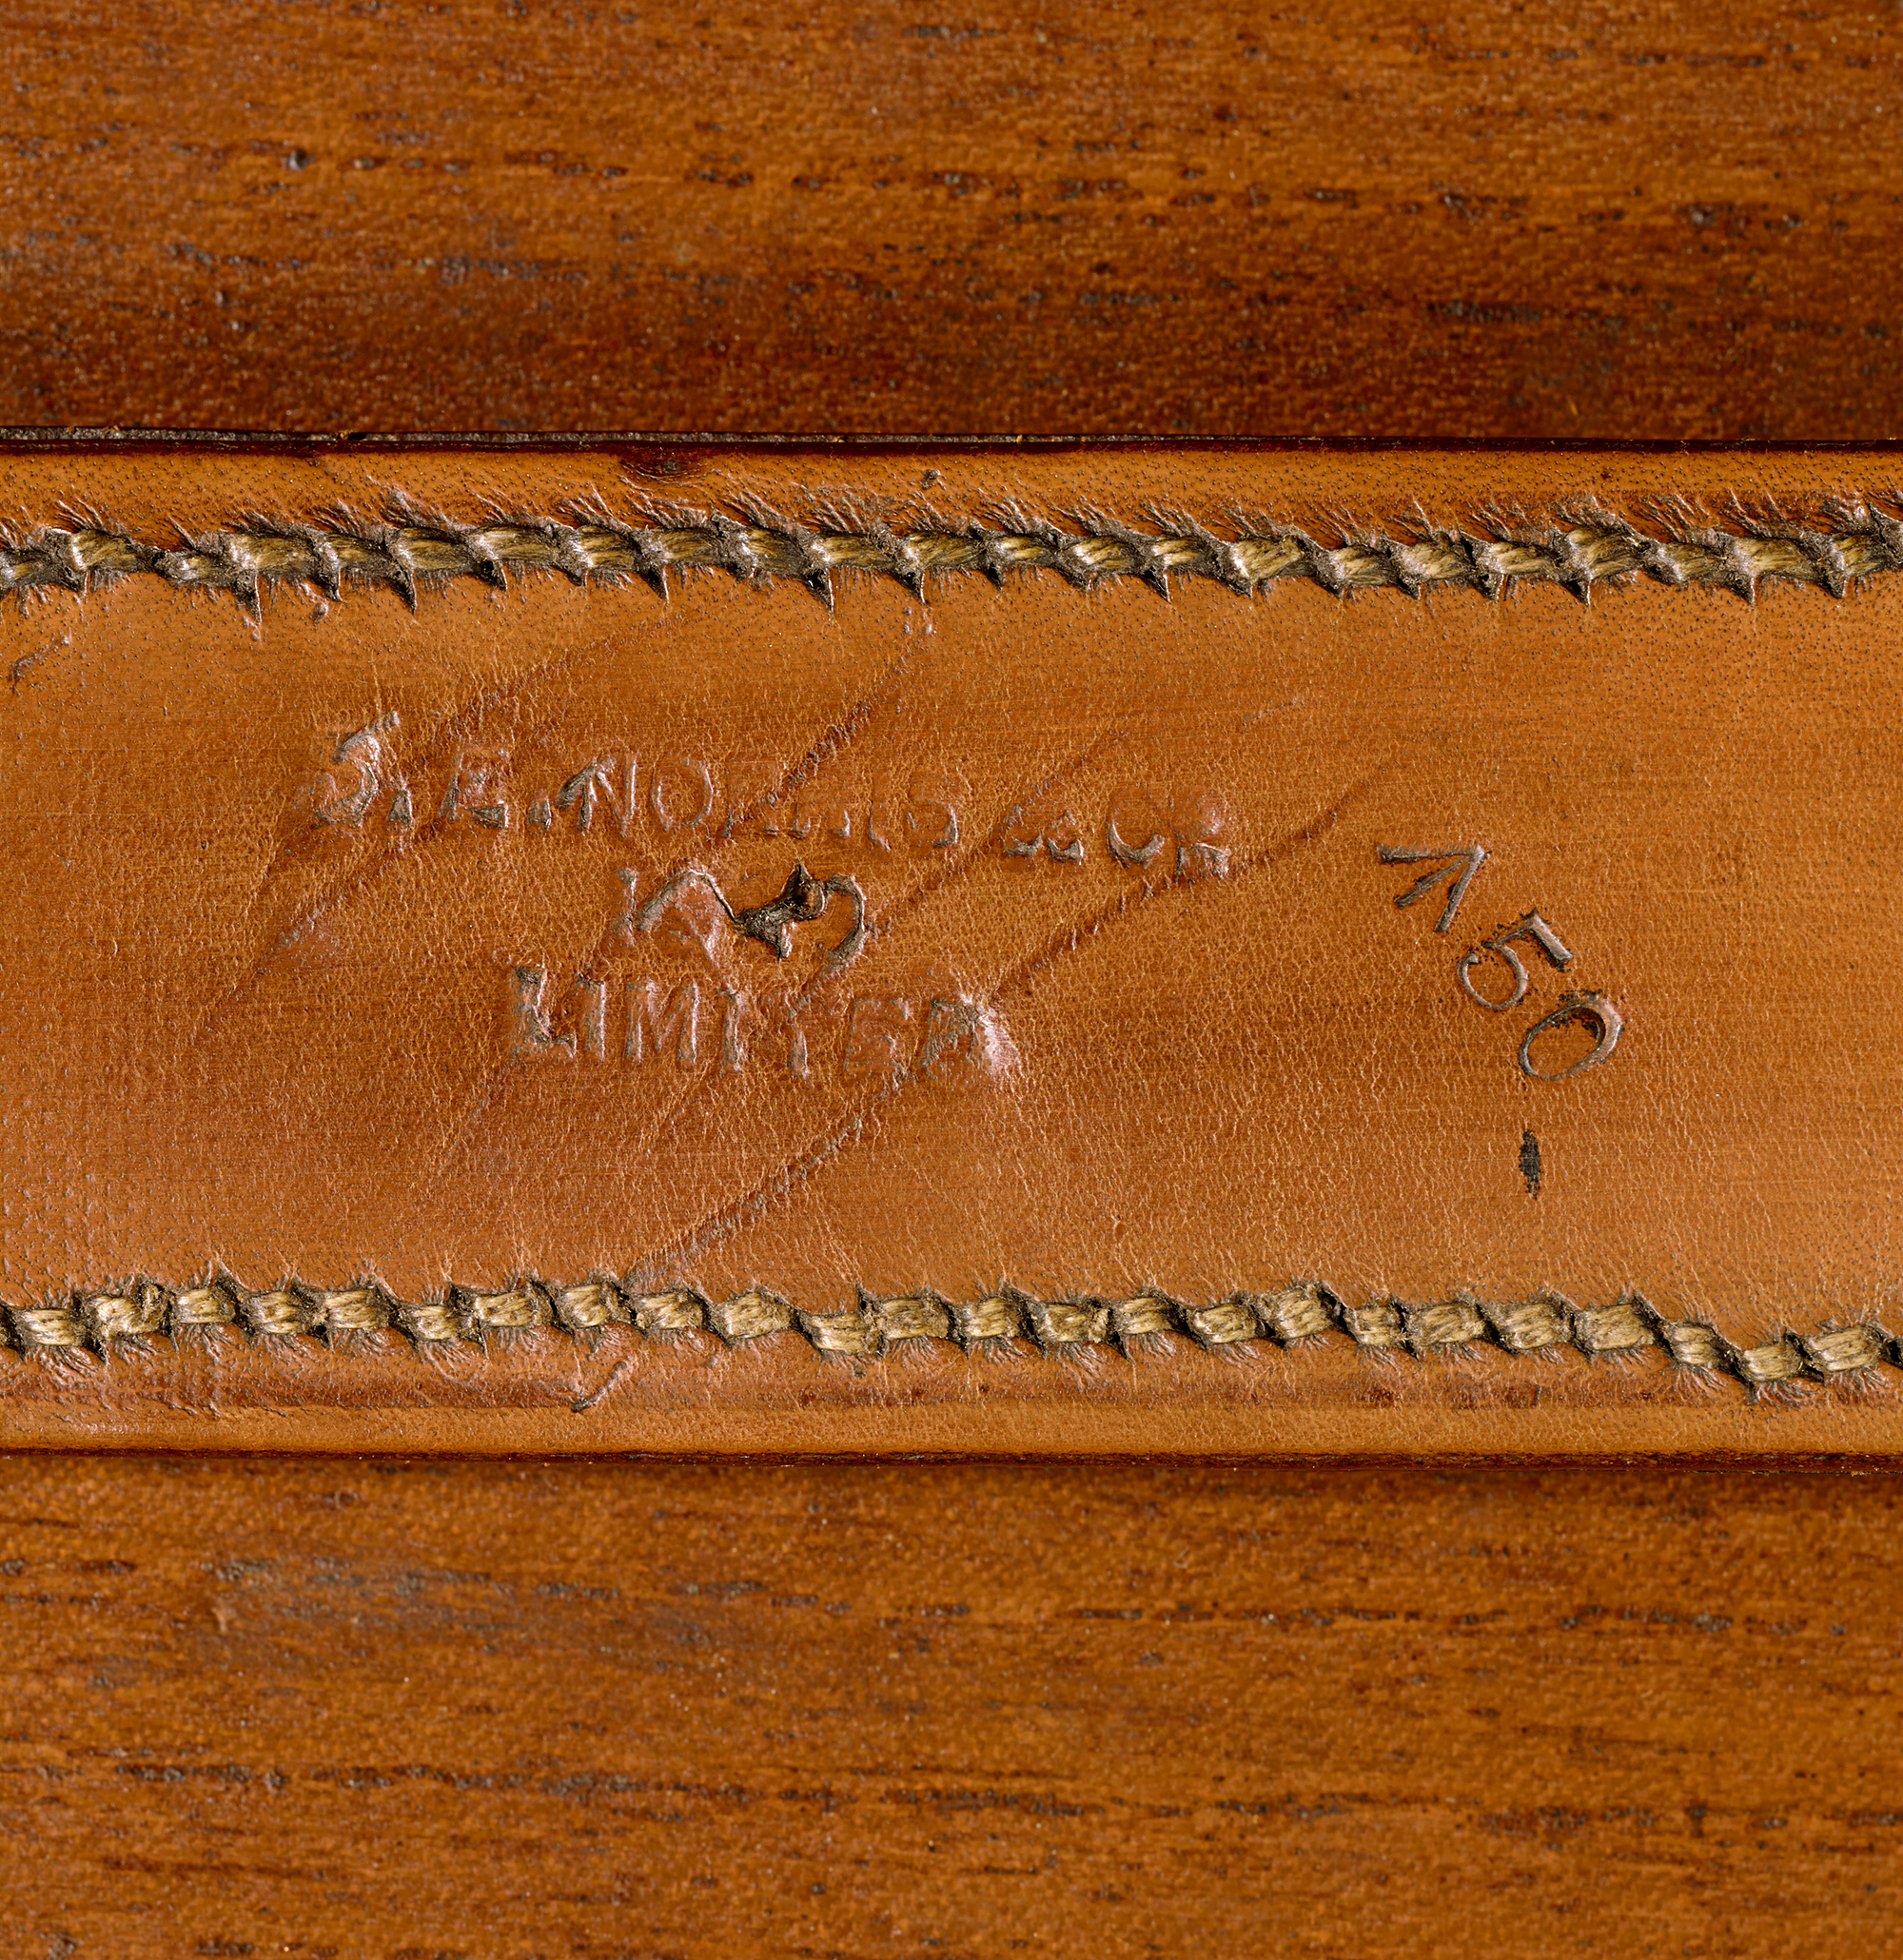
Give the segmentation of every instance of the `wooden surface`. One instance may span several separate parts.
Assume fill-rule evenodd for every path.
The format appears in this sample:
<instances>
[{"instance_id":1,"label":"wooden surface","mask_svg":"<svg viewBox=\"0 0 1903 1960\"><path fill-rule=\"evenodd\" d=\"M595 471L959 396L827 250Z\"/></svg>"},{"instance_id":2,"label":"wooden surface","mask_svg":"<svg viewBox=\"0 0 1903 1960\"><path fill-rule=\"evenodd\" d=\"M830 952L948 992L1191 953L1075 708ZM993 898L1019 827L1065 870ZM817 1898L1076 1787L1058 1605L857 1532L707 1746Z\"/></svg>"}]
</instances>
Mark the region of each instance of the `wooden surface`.
<instances>
[{"instance_id":1,"label":"wooden surface","mask_svg":"<svg viewBox=\"0 0 1903 1960\"><path fill-rule=\"evenodd\" d=\"M163 1462L15 1459L6 1464L0 1596L10 1656L0 1813L14 1851L0 1880L0 1944L19 1956L407 1955L1196 1954L1747 1953L1886 1949L1898 1909L1895 1480L1697 1474L1227 1469Z\"/></svg>"},{"instance_id":2,"label":"wooden surface","mask_svg":"<svg viewBox=\"0 0 1903 1960\"><path fill-rule=\"evenodd\" d=\"M735 1450L1893 1452L1902 1063L1883 976L1901 953L1892 895L1903 523L1859 492L1885 480L1886 452L1290 453L1136 447L872 454L649 445L594 451L37 449L0 461L15 507L95 516L0 554L0 573L41 598L6 617L0 964L24 976L0 1023L0 1130L16 1161L0 1238L16 1362L0 1385L18 1437L169 1446Z\"/></svg>"},{"instance_id":3,"label":"wooden surface","mask_svg":"<svg viewBox=\"0 0 1903 1960\"><path fill-rule=\"evenodd\" d=\"M1560 15L1499 0L1422 17L1365 1L1307 11L1081 6L1055 14L828 8L782 15L618 7L134 5L87 14L31 0L9 18L0 421L312 429L595 428L1270 434L1305 437L1854 437L1897 431L1903 402L1894 159L1903 29L1887 6L1593 5Z\"/></svg>"},{"instance_id":4,"label":"wooden surface","mask_svg":"<svg viewBox=\"0 0 1903 1960\"><path fill-rule=\"evenodd\" d=\"M1888 1479L1595 1470L547 1464L163 1460L71 1456L6 1464L5 1947L28 1955L825 1953L1198 1951L1770 1953L1887 1945L1894 1911L1893 1485ZM1440 26L1339 8L1322 18L805 16L804 24L496 10L31 10L9 22L0 420L187 426L1246 432L1346 438L1893 438L1903 433L1892 158L1898 21L1888 8L1718 10L1677 3L1568 18L1482 6Z\"/></svg>"}]
</instances>

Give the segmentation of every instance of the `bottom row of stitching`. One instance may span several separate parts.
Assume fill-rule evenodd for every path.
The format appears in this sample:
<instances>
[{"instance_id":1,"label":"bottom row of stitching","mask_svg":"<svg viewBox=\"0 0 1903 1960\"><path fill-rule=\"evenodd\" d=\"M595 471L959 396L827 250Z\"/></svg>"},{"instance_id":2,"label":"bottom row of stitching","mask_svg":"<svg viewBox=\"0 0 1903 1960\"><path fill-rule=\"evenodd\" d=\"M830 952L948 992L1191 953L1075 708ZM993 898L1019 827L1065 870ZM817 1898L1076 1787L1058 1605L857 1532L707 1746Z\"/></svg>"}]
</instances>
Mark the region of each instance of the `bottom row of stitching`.
<instances>
[{"instance_id":1,"label":"bottom row of stitching","mask_svg":"<svg viewBox=\"0 0 1903 1960\"><path fill-rule=\"evenodd\" d=\"M229 1327L265 1340L394 1330L420 1343L468 1342L545 1327L580 1335L620 1324L653 1335L705 1329L732 1345L784 1333L797 1333L819 1354L866 1359L905 1341L1030 1342L1048 1352L1110 1343L1136 1354L1154 1337L1184 1334L1207 1350L1252 1341L1296 1346L1337 1332L1363 1348L1413 1355L1484 1347L1522 1356L1567 1346L1591 1357L1613 1357L1660 1345L1680 1368L1728 1374L1757 1389L1795 1378L1828 1379L1903 1361L1897 1339L1873 1323L1855 1323L1742 1347L1702 1321L1668 1319L1634 1291L1604 1306L1580 1306L1550 1289L1518 1302L1490 1303L1462 1292L1422 1304L1384 1299L1351 1304L1320 1282L1305 1281L1267 1293L1240 1292L1200 1306L1153 1292L1124 1298L1041 1299L1010 1286L965 1303L925 1290L888 1299L863 1295L856 1310L829 1314L805 1311L760 1287L719 1302L685 1287L649 1293L599 1275L570 1285L524 1278L500 1292L451 1287L437 1299L407 1303L372 1284L324 1290L293 1283L253 1293L226 1279L176 1290L152 1282L0 1310L0 1323L23 1352L94 1348L105 1352L192 1328Z\"/></svg>"}]
</instances>

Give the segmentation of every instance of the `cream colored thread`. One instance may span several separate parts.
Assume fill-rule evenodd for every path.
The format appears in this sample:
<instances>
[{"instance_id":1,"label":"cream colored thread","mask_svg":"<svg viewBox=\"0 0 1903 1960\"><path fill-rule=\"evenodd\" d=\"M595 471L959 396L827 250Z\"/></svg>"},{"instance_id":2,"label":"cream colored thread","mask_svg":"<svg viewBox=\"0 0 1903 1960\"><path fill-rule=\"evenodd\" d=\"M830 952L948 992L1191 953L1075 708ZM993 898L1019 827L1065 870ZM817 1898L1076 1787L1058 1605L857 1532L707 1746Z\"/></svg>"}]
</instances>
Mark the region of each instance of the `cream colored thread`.
<instances>
[{"instance_id":1,"label":"cream colored thread","mask_svg":"<svg viewBox=\"0 0 1903 1960\"><path fill-rule=\"evenodd\" d=\"M1347 1332L1361 1345L1377 1348L1405 1346L1407 1342L1400 1308L1392 1302L1378 1302L1361 1305L1349 1305L1344 1308L1343 1323Z\"/></svg>"},{"instance_id":2,"label":"cream colored thread","mask_svg":"<svg viewBox=\"0 0 1903 1960\"><path fill-rule=\"evenodd\" d=\"M1246 1302L1238 1301L1221 1302L1206 1307L1187 1307L1182 1310L1183 1321L1190 1332L1207 1345L1215 1346L1258 1338L1261 1331L1255 1316Z\"/></svg>"},{"instance_id":3,"label":"cream colored thread","mask_svg":"<svg viewBox=\"0 0 1903 1960\"><path fill-rule=\"evenodd\" d=\"M1650 1344L1654 1337L1629 1304L1619 1303L1609 1307L1579 1309L1575 1316L1575 1339L1586 1353L1614 1353Z\"/></svg>"},{"instance_id":4,"label":"cream colored thread","mask_svg":"<svg viewBox=\"0 0 1903 1960\"><path fill-rule=\"evenodd\" d=\"M245 1303L246 1317L256 1333L267 1336L291 1336L306 1331L314 1318L310 1304L300 1295L287 1289L250 1295Z\"/></svg>"},{"instance_id":5,"label":"cream colored thread","mask_svg":"<svg viewBox=\"0 0 1903 1960\"><path fill-rule=\"evenodd\" d=\"M1754 1385L1761 1385L1787 1379L1801 1372L1804 1366L1803 1359L1794 1344L1788 1342L1779 1342L1738 1352L1734 1364L1741 1379Z\"/></svg>"},{"instance_id":6,"label":"cream colored thread","mask_svg":"<svg viewBox=\"0 0 1903 1960\"><path fill-rule=\"evenodd\" d=\"M798 1327L820 1353L859 1356L873 1352L878 1330L856 1315L821 1316L800 1313L797 1317Z\"/></svg>"},{"instance_id":7,"label":"cream colored thread","mask_svg":"<svg viewBox=\"0 0 1903 1960\"><path fill-rule=\"evenodd\" d=\"M1270 1334L1286 1344L1324 1333L1334 1324L1330 1295L1318 1284L1310 1283L1286 1288L1258 1303L1258 1310Z\"/></svg>"},{"instance_id":8,"label":"cream colored thread","mask_svg":"<svg viewBox=\"0 0 1903 1960\"><path fill-rule=\"evenodd\" d=\"M1661 1335L1675 1361L1686 1368L1704 1369L1717 1368L1723 1366L1723 1354L1716 1331L1699 1323L1685 1322L1662 1327Z\"/></svg>"},{"instance_id":9,"label":"cream colored thread","mask_svg":"<svg viewBox=\"0 0 1903 1960\"><path fill-rule=\"evenodd\" d=\"M1175 1332L1177 1325L1177 1310L1173 1303L1159 1297L1140 1296L1112 1305L1111 1314L1114 1335L1121 1342Z\"/></svg>"},{"instance_id":10,"label":"cream colored thread","mask_svg":"<svg viewBox=\"0 0 1903 1960\"><path fill-rule=\"evenodd\" d=\"M466 1301L466 1308L472 1325L482 1329L521 1330L549 1323L551 1316L547 1302L536 1288L519 1287L505 1292L469 1295Z\"/></svg>"},{"instance_id":11,"label":"cream colored thread","mask_svg":"<svg viewBox=\"0 0 1903 1960\"><path fill-rule=\"evenodd\" d=\"M98 1295L81 1302L81 1310L90 1321L97 1340L105 1343L116 1339L138 1339L165 1334L171 1302L163 1288L147 1283L123 1295Z\"/></svg>"},{"instance_id":12,"label":"cream colored thread","mask_svg":"<svg viewBox=\"0 0 1903 1960\"><path fill-rule=\"evenodd\" d=\"M371 1331L387 1327L391 1322L388 1306L375 1289L357 1287L322 1293L318 1299L319 1313L323 1323L332 1334Z\"/></svg>"},{"instance_id":13,"label":"cream colored thread","mask_svg":"<svg viewBox=\"0 0 1903 1960\"><path fill-rule=\"evenodd\" d=\"M909 1296L871 1303L873 1319L888 1340L914 1338L951 1338L951 1317L944 1307L929 1298Z\"/></svg>"},{"instance_id":14,"label":"cream colored thread","mask_svg":"<svg viewBox=\"0 0 1903 1960\"><path fill-rule=\"evenodd\" d=\"M1014 1338L1024 1332L1024 1316L1015 1303L1001 1296L989 1296L970 1304L952 1303L950 1309L956 1337L966 1342Z\"/></svg>"},{"instance_id":15,"label":"cream colored thread","mask_svg":"<svg viewBox=\"0 0 1903 1960\"><path fill-rule=\"evenodd\" d=\"M704 1307L695 1296L678 1291L640 1296L635 1303L634 1323L644 1333L678 1331L700 1328L705 1323Z\"/></svg>"},{"instance_id":16,"label":"cream colored thread","mask_svg":"<svg viewBox=\"0 0 1903 1960\"><path fill-rule=\"evenodd\" d=\"M1108 1306L1092 1303L1024 1301L1023 1309L1039 1339L1048 1347L1103 1343L1109 1336L1110 1317Z\"/></svg>"},{"instance_id":17,"label":"cream colored thread","mask_svg":"<svg viewBox=\"0 0 1903 1960\"><path fill-rule=\"evenodd\" d=\"M419 1303L402 1307L401 1313L414 1338L422 1343L452 1341L463 1338L464 1328L461 1318L449 1301Z\"/></svg>"},{"instance_id":18,"label":"cream colored thread","mask_svg":"<svg viewBox=\"0 0 1903 1960\"><path fill-rule=\"evenodd\" d=\"M1184 518L1152 512L1146 531L1087 516L1054 526L1014 511L954 528L812 527L779 519L743 522L717 511L695 511L631 524L596 515L579 522L525 518L463 525L397 505L387 522L247 524L213 532L175 550L106 529L44 527L0 545L0 594L55 587L77 591L131 575L156 576L180 588L227 591L253 604L264 586L301 582L339 598L349 585L385 585L414 601L420 585L465 577L504 585L511 571L663 583L671 569L723 569L747 579L798 578L830 598L840 572L893 578L917 591L928 577L1051 568L1082 587L1133 576L1167 589L1170 577L1209 578L1245 593L1282 578L1309 579L1336 594L1373 587L1471 589L1497 598L1514 582L1555 581L1581 594L1603 580L1642 576L1671 586L1719 585L1751 597L1763 579L1815 583L1840 597L1849 582L1903 566L1903 520L1858 502L1835 511L1826 528L1755 518L1735 510L1721 526L1675 525L1661 537L1603 510L1492 535L1471 528L1407 536L1377 526L1341 545L1326 545L1299 526L1275 526L1225 539Z\"/></svg>"},{"instance_id":19,"label":"cream colored thread","mask_svg":"<svg viewBox=\"0 0 1903 1960\"><path fill-rule=\"evenodd\" d=\"M732 1345L787 1330L795 1323L791 1307L775 1297L755 1289L724 1303L709 1303L706 1308L707 1323Z\"/></svg>"},{"instance_id":20,"label":"cream colored thread","mask_svg":"<svg viewBox=\"0 0 1903 1960\"><path fill-rule=\"evenodd\" d=\"M1148 1292L1123 1299L1040 1300L1010 1290L963 1303L926 1292L865 1299L853 1312L813 1314L760 1287L716 1303L683 1288L637 1295L600 1275L568 1285L525 1278L500 1291L450 1288L442 1300L401 1303L373 1285L317 1291L294 1282L250 1293L226 1279L173 1291L152 1282L0 1309L0 1324L15 1347L29 1353L92 1347L113 1355L116 1343L174 1334L186 1327L221 1326L272 1340L399 1327L421 1346L558 1325L579 1337L619 1323L652 1336L707 1327L732 1346L794 1330L820 1353L857 1359L879 1357L895 1341L946 1338L966 1344L1028 1338L1050 1353L1116 1343L1134 1355L1152 1337L1183 1334L1208 1349L1265 1340L1286 1346L1339 1333L1364 1348L1430 1354L1488 1344L1523 1356L1568 1343L1588 1357L1621 1355L1662 1344L1675 1364L1695 1372L1727 1374L1756 1389L1804 1377L1826 1380L1903 1362L1903 1348L1882 1326L1858 1323L1742 1348L1700 1322L1667 1320L1636 1292L1604 1305L1578 1307L1548 1288L1521 1302L1485 1303L1461 1293L1420 1304L1386 1299L1351 1304L1312 1280L1265 1295L1233 1294L1199 1306Z\"/></svg>"},{"instance_id":21,"label":"cream colored thread","mask_svg":"<svg viewBox=\"0 0 1903 1960\"><path fill-rule=\"evenodd\" d=\"M1417 1351L1467 1344L1482 1339L1488 1330L1485 1320L1476 1304L1458 1299L1402 1310L1408 1342Z\"/></svg>"},{"instance_id":22,"label":"cream colored thread","mask_svg":"<svg viewBox=\"0 0 1903 1960\"><path fill-rule=\"evenodd\" d=\"M173 1321L183 1324L223 1324L234 1322L235 1312L231 1303L217 1287L202 1287L186 1290L177 1295L173 1307Z\"/></svg>"},{"instance_id":23,"label":"cream colored thread","mask_svg":"<svg viewBox=\"0 0 1903 1960\"><path fill-rule=\"evenodd\" d=\"M1874 1365L1884 1358L1882 1338L1870 1326L1859 1325L1808 1336L1803 1343L1818 1373L1828 1376Z\"/></svg>"},{"instance_id":24,"label":"cream colored thread","mask_svg":"<svg viewBox=\"0 0 1903 1960\"><path fill-rule=\"evenodd\" d=\"M556 1312L565 1324L575 1328L593 1328L614 1323L629 1323L632 1314L613 1286L600 1281L592 1281L557 1289L555 1296Z\"/></svg>"},{"instance_id":25,"label":"cream colored thread","mask_svg":"<svg viewBox=\"0 0 1903 1960\"><path fill-rule=\"evenodd\" d=\"M1569 1325L1566 1311L1562 1305L1543 1296L1523 1303L1508 1303L1483 1309L1500 1343L1513 1353L1530 1353L1569 1340Z\"/></svg>"},{"instance_id":26,"label":"cream colored thread","mask_svg":"<svg viewBox=\"0 0 1903 1960\"><path fill-rule=\"evenodd\" d=\"M86 1338L84 1323L76 1310L68 1304L56 1303L15 1310L12 1316L15 1336L20 1345L25 1349L71 1347L84 1344Z\"/></svg>"}]
</instances>

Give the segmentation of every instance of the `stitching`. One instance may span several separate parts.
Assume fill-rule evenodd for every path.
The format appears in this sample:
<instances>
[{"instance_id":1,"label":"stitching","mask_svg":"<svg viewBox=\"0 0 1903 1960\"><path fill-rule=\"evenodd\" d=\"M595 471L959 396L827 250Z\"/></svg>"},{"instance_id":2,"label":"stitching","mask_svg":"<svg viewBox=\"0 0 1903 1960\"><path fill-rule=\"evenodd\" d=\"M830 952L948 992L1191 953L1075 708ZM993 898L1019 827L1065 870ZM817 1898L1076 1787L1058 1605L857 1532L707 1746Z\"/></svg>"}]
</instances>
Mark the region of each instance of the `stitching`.
<instances>
[{"instance_id":1,"label":"stitching","mask_svg":"<svg viewBox=\"0 0 1903 1960\"><path fill-rule=\"evenodd\" d=\"M1872 1323L1852 1323L1743 1347L1700 1320L1671 1320L1629 1289L1609 1305L1579 1306L1551 1288L1511 1303L1487 1303L1462 1291L1422 1304L1386 1297L1353 1305L1322 1283L1305 1280L1271 1293L1238 1292L1198 1306L1154 1292L1114 1299L1087 1295L1043 1301L1007 1285L976 1302L955 1303L927 1289L889 1299L863 1294L854 1311L810 1314L762 1287L718 1302L684 1285L645 1293L605 1275L568 1284L524 1277L493 1293L454 1285L431 1299L404 1303L372 1282L325 1290L290 1280L265 1291L247 1291L226 1275L177 1289L145 1279L123 1287L52 1296L32 1306L0 1306L0 1324L26 1354L88 1348L104 1354L192 1328L229 1327L261 1341L319 1336L348 1352L355 1334L391 1330L422 1347L553 1328L583 1340L613 1324L655 1337L705 1329L732 1346L791 1331L820 1355L877 1360L897 1343L920 1338L954 1341L969 1350L995 1341L1029 1340L1047 1356L1108 1345L1138 1357L1153 1336L1186 1334L1208 1354L1248 1342L1308 1349L1332 1332L1347 1336L1361 1349L1415 1359L1490 1346L1520 1358L1569 1346L1591 1359L1622 1357L1661 1345L1678 1369L1736 1379L1756 1392L1804 1377L1817 1382L1903 1363L1903 1341Z\"/></svg>"},{"instance_id":2,"label":"stitching","mask_svg":"<svg viewBox=\"0 0 1903 1960\"><path fill-rule=\"evenodd\" d=\"M1010 573L1051 568L1079 589L1136 577L1167 598L1170 578L1207 578L1246 596L1284 578L1306 579L1338 596L1363 589L1469 590L1497 601L1520 582L1557 582L1583 599L1595 584L1644 577L1675 588L1712 585L1752 599L1764 579L1815 584L1841 598L1851 582L1903 567L1903 520L1862 502L1835 507L1815 526L1733 509L1719 527L1690 522L1688 509L1670 513L1661 538L1601 509L1562 517L1560 524L1350 532L1335 546L1294 525L1235 523L1226 539L1180 513L1149 510L1146 532L1085 512L1063 528L1012 508L960 525L933 518L904 531L838 516L814 527L756 511L650 510L634 525L598 512L460 524L399 500L380 523L340 517L310 524L254 518L167 549L104 526L42 527L0 546L0 594L61 590L81 594L128 577L156 576L178 589L226 592L250 608L277 585L305 584L337 600L351 587L388 587L414 607L422 591L466 576L504 589L510 573L559 573L574 582L645 580L665 597L669 572L721 569L756 585L795 578L831 605L843 573L891 578L923 598L929 578L977 572L1002 587ZM452 1286L437 1299L402 1303L373 1284L321 1290L294 1282L255 1293L224 1277L178 1289L148 1281L0 1308L0 1329L26 1354L118 1347L205 1326L230 1326L263 1341L318 1335L349 1351L351 1335L391 1329L422 1346L556 1327L580 1338L618 1323L655 1337L705 1328L731 1345L793 1331L820 1355L874 1359L903 1340L1030 1341L1049 1356L1106 1344L1138 1356L1153 1336L1186 1334L1207 1353L1250 1342L1304 1348L1338 1332L1364 1349L1417 1358L1492 1346L1518 1358L1569 1346L1593 1359L1663 1346L1678 1369L1736 1379L1756 1392L1801 1378L1823 1380L1903 1364L1903 1341L1871 1323L1827 1327L1742 1347L1699 1320L1669 1321L1635 1291L1607 1305L1580 1307L1551 1289L1504 1304L1457 1293L1438 1302L1349 1303L1319 1282L1190 1305L1161 1294L1040 1300L1008 1287L973 1303L956 1303L925 1289L836 1315L814 1315L761 1288L718 1303L686 1287L641 1293L599 1276L571 1285L525 1278L496 1293Z\"/></svg>"},{"instance_id":3,"label":"stitching","mask_svg":"<svg viewBox=\"0 0 1903 1960\"><path fill-rule=\"evenodd\" d=\"M1002 587L1010 573L1050 568L1080 589L1134 577L1167 597L1171 578L1209 578L1246 596L1283 579L1309 580L1337 595L1376 587L1472 591L1498 600L1521 582L1556 582L1584 598L1595 585L1644 577L1672 587L1716 586L1753 599L1765 579L1815 584L1840 598L1851 582L1903 567L1903 520L1865 500L1832 505L1814 525L1732 507L1720 524L1702 523L1686 504L1651 514L1654 536L1627 518L1595 507L1539 523L1488 522L1461 527L1336 526L1337 545L1298 525L1232 520L1226 538L1180 512L1149 509L1142 531L1092 511L1069 514L1063 527L1010 506L962 523L930 513L904 530L828 510L812 526L771 512L646 507L633 523L598 510L460 523L399 498L377 521L340 513L312 523L253 517L167 548L100 524L37 528L0 542L0 594L87 590L134 576L156 576L179 589L228 593L248 608L277 585L304 584L336 600L352 587L389 587L414 607L421 590L466 577L504 589L511 574L557 573L574 582L646 580L665 597L669 572L721 569L754 584L795 578L831 605L842 575L891 578L922 598L930 578L979 573Z\"/></svg>"}]
</instances>

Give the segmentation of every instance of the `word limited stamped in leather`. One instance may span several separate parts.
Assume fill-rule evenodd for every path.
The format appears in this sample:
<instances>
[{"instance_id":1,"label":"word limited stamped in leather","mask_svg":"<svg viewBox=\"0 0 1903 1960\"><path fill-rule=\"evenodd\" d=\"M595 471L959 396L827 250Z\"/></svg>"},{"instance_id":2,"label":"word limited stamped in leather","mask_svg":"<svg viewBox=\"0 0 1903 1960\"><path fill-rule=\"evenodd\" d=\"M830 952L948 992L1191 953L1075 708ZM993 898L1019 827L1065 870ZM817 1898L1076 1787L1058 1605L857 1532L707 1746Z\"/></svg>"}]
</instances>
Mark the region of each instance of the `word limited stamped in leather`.
<instances>
[{"instance_id":1,"label":"word limited stamped in leather","mask_svg":"<svg viewBox=\"0 0 1903 1960\"><path fill-rule=\"evenodd\" d=\"M1789 1428L1803 1396L1872 1395L1893 1369L1897 1279L1900 577L1857 458L1365 456L1137 450L834 452L627 444L580 451L26 449L8 458L4 970L1 1410L27 1441L63 1422L166 1441L231 1409L405 1407L446 1438L500 1406L586 1436L691 1445L709 1410L732 1417L731 1445L837 1441L874 1405L883 1442L1184 1446L1191 1412L1211 1446L1367 1438L1388 1405L1454 1392L1484 1410L1636 1409L1654 1443L1769 1395Z\"/></svg>"}]
</instances>

